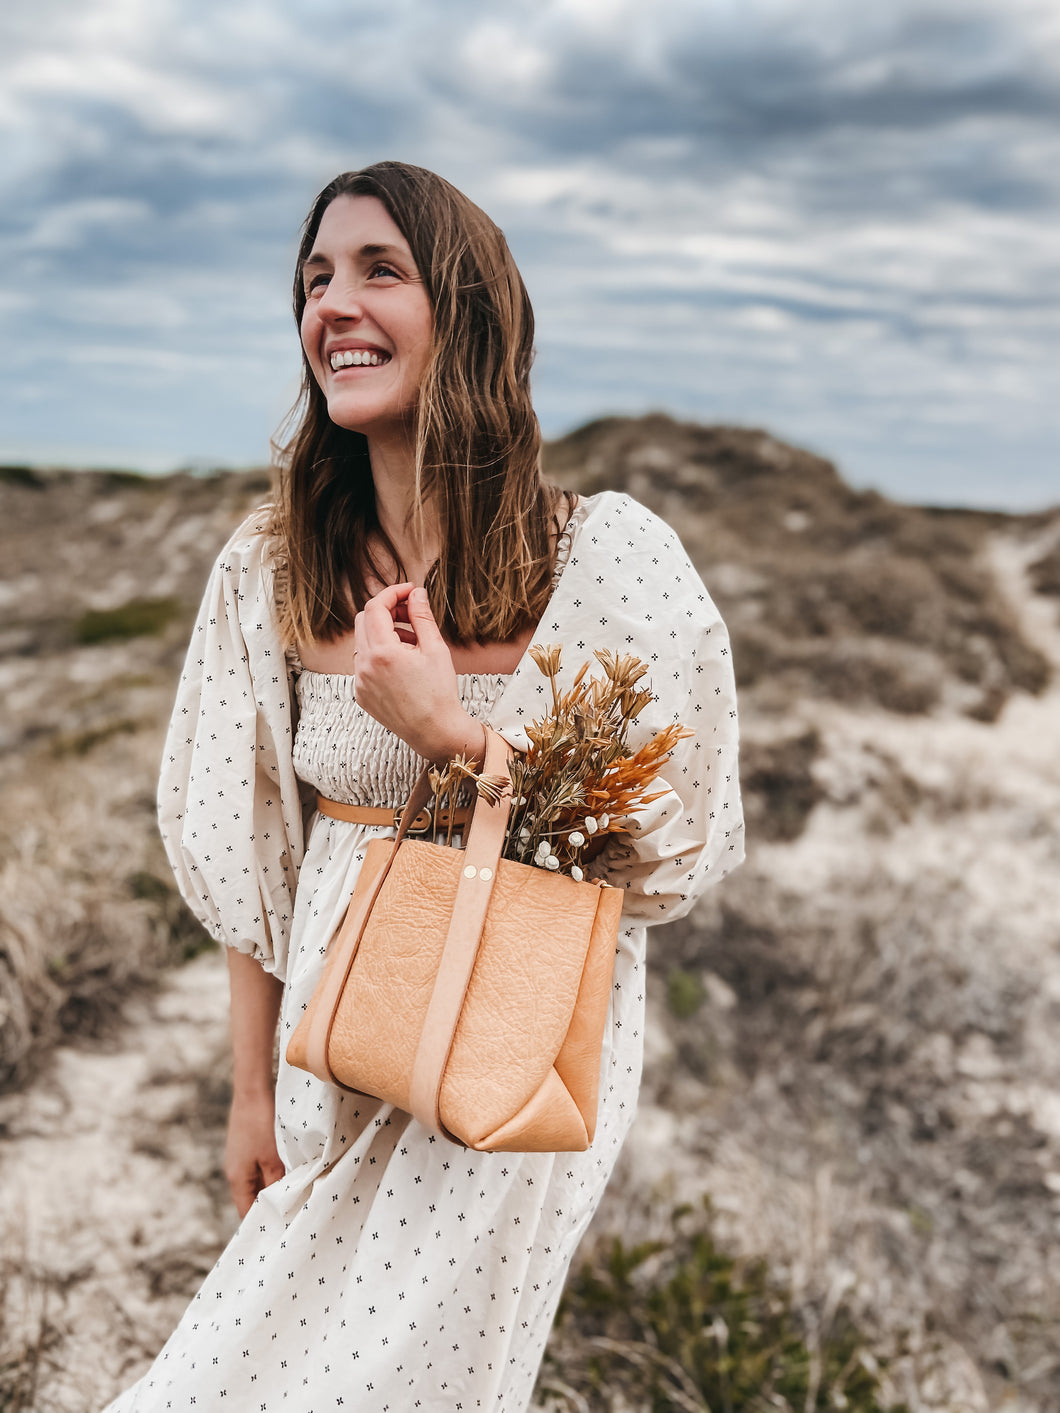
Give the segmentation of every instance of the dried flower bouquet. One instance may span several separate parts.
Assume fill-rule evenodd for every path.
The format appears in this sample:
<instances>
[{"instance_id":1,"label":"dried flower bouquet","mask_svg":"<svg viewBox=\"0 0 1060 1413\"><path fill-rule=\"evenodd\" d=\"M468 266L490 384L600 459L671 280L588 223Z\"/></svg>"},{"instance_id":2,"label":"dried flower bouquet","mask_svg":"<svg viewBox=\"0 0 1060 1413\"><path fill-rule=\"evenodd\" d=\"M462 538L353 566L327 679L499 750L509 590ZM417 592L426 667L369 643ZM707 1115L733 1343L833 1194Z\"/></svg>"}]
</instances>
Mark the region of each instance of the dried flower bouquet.
<instances>
[{"instance_id":1,"label":"dried flower bouquet","mask_svg":"<svg viewBox=\"0 0 1060 1413\"><path fill-rule=\"evenodd\" d=\"M552 710L528 728L529 749L510 761L512 802L502 856L514 861L565 872L577 880L585 878L585 865L600 852L607 835L624 827L629 818L666 792L650 791L677 742L693 733L679 724L670 725L633 752L626 743L630 726L652 699L652 692L636 687L647 672L647 665L637 657L598 650L593 653L603 669L603 676L588 676L589 662L583 663L570 687L562 693L558 687L561 647L533 645L528 653L552 686ZM436 808L449 808L450 813L471 780L482 796L495 801L508 783L503 777L475 775L476 762L458 756L444 768L429 773Z\"/></svg>"}]
</instances>

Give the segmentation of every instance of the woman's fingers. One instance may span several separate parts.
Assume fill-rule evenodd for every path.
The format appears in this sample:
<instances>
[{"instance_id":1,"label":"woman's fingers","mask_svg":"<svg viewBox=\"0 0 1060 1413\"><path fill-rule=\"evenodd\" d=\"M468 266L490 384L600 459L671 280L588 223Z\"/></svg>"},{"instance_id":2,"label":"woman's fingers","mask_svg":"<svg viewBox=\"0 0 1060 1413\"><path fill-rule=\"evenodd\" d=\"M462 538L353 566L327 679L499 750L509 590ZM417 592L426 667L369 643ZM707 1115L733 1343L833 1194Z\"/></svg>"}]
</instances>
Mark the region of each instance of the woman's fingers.
<instances>
[{"instance_id":1,"label":"woman's fingers","mask_svg":"<svg viewBox=\"0 0 1060 1413\"><path fill-rule=\"evenodd\" d=\"M388 586L368 601L357 618L361 623L361 640L357 649L385 649L393 646L394 640L404 641L397 625L400 610L415 586L406 584ZM355 642L357 625L355 621Z\"/></svg>"},{"instance_id":2,"label":"woman's fingers","mask_svg":"<svg viewBox=\"0 0 1060 1413\"><path fill-rule=\"evenodd\" d=\"M229 1179L230 1193L239 1217L243 1219L255 1200L261 1184L247 1177L241 1177L237 1179Z\"/></svg>"},{"instance_id":3,"label":"woman's fingers","mask_svg":"<svg viewBox=\"0 0 1060 1413\"><path fill-rule=\"evenodd\" d=\"M268 1186L285 1176L285 1168L277 1153L271 1158L263 1161L262 1166L263 1186Z\"/></svg>"},{"instance_id":4,"label":"woman's fingers","mask_svg":"<svg viewBox=\"0 0 1060 1413\"><path fill-rule=\"evenodd\" d=\"M392 648L395 638L401 644L431 651L447 648L430 608L428 595L424 588L406 583L387 587L368 601L355 622L355 644L359 650ZM361 627L359 640L357 634L358 621ZM411 629L412 635L404 628L407 623Z\"/></svg>"},{"instance_id":5,"label":"woman's fingers","mask_svg":"<svg viewBox=\"0 0 1060 1413\"><path fill-rule=\"evenodd\" d=\"M416 587L411 592L405 602L408 613L409 621L415 632L418 645L422 648L435 648L446 645L430 608L427 591L421 587Z\"/></svg>"},{"instance_id":6,"label":"woman's fingers","mask_svg":"<svg viewBox=\"0 0 1060 1413\"><path fill-rule=\"evenodd\" d=\"M230 1172L227 1176L231 1197L241 1218L246 1215L261 1190L282 1178L285 1174L284 1166L277 1153L270 1156L266 1155L235 1172Z\"/></svg>"},{"instance_id":7,"label":"woman's fingers","mask_svg":"<svg viewBox=\"0 0 1060 1413\"><path fill-rule=\"evenodd\" d=\"M411 584L389 586L369 600L355 622L355 691L357 703L372 717L407 742L420 755L434 760L463 749L467 739L479 740L482 728L473 728L461 702L451 654L430 609L427 591Z\"/></svg>"}]
</instances>

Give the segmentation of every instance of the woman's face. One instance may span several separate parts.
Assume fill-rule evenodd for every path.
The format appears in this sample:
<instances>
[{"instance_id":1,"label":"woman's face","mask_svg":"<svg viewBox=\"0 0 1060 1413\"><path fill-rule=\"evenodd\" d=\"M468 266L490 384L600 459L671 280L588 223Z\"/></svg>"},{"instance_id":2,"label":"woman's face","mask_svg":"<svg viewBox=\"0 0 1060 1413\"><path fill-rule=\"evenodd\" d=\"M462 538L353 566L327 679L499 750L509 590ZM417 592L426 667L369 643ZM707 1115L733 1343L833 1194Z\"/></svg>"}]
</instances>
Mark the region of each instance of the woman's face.
<instances>
[{"instance_id":1,"label":"woman's face","mask_svg":"<svg viewBox=\"0 0 1060 1413\"><path fill-rule=\"evenodd\" d=\"M326 209L302 273L306 302L301 321L301 337L307 360L327 401L329 417L339 426L366 434L370 440L406 434L431 352L432 307L405 239L378 197L359 195L337 197Z\"/></svg>"}]
</instances>

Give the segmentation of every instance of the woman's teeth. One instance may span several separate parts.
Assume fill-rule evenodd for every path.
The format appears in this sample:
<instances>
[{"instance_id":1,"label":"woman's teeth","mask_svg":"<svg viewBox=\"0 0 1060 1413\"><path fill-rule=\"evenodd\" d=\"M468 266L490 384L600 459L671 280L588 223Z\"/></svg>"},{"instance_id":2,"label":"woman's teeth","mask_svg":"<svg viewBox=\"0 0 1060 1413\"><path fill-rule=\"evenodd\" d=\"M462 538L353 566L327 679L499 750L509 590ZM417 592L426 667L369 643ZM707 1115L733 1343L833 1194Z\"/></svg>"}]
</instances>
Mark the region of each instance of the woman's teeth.
<instances>
[{"instance_id":1,"label":"woman's teeth","mask_svg":"<svg viewBox=\"0 0 1060 1413\"><path fill-rule=\"evenodd\" d=\"M330 357L330 363L333 370L337 370L343 367L354 366L378 366L390 360L388 357L369 350L346 350L333 353Z\"/></svg>"}]
</instances>

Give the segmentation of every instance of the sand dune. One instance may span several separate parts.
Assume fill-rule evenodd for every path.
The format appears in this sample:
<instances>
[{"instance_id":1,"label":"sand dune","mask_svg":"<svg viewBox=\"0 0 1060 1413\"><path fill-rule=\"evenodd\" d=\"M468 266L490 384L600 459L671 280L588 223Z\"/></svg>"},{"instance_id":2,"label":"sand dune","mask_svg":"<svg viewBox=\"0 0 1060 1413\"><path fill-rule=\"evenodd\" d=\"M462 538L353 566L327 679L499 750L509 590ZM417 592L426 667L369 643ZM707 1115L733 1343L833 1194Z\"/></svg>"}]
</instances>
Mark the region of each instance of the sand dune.
<instances>
[{"instance_id":1,"label":"sand dune","mask_svg":"<svg viewBox=\"0 0 1060 1413\"><path fill-rule=\"evenodd\" d=\"M811 1330L851 1317L887 1367L883 1391L913 1409L1053 1413L1060 1408L1060 833L1060 615L1050 566L1060 549L1060 514L1015 518L913 509L849 490L829 465L759 433L685 427L659 418L598 423L549 450L555 474L572 485L627 487L675 522L730 622L743 695L749 862L689 919L652 934L647 1066L640 1115L593 1234L658 1235L674 1202L711 1195L716 1233L734 1251L765 1255ZM232 1226L218 1170L226 1089L224 964L215 952L196 953L199 936L174 899L152 828L151 780L174 673L205 569L230 524L263 493L261 479L58 480L24 475L0 483L8 618L0 664L6 711L0 749L5 853L0 931L1 1062L8 1091L0 1100L0 1204L4 1250L0 1407L84 1413L131 1379L158 1347ZM563 1328L552 1346L578 1380L578 1328ZM85 614L119 631L91 641ZM153 602L142 632L129 605ZM61 543L63 575L45 572Z\"/></svg>"}]
</instances>

